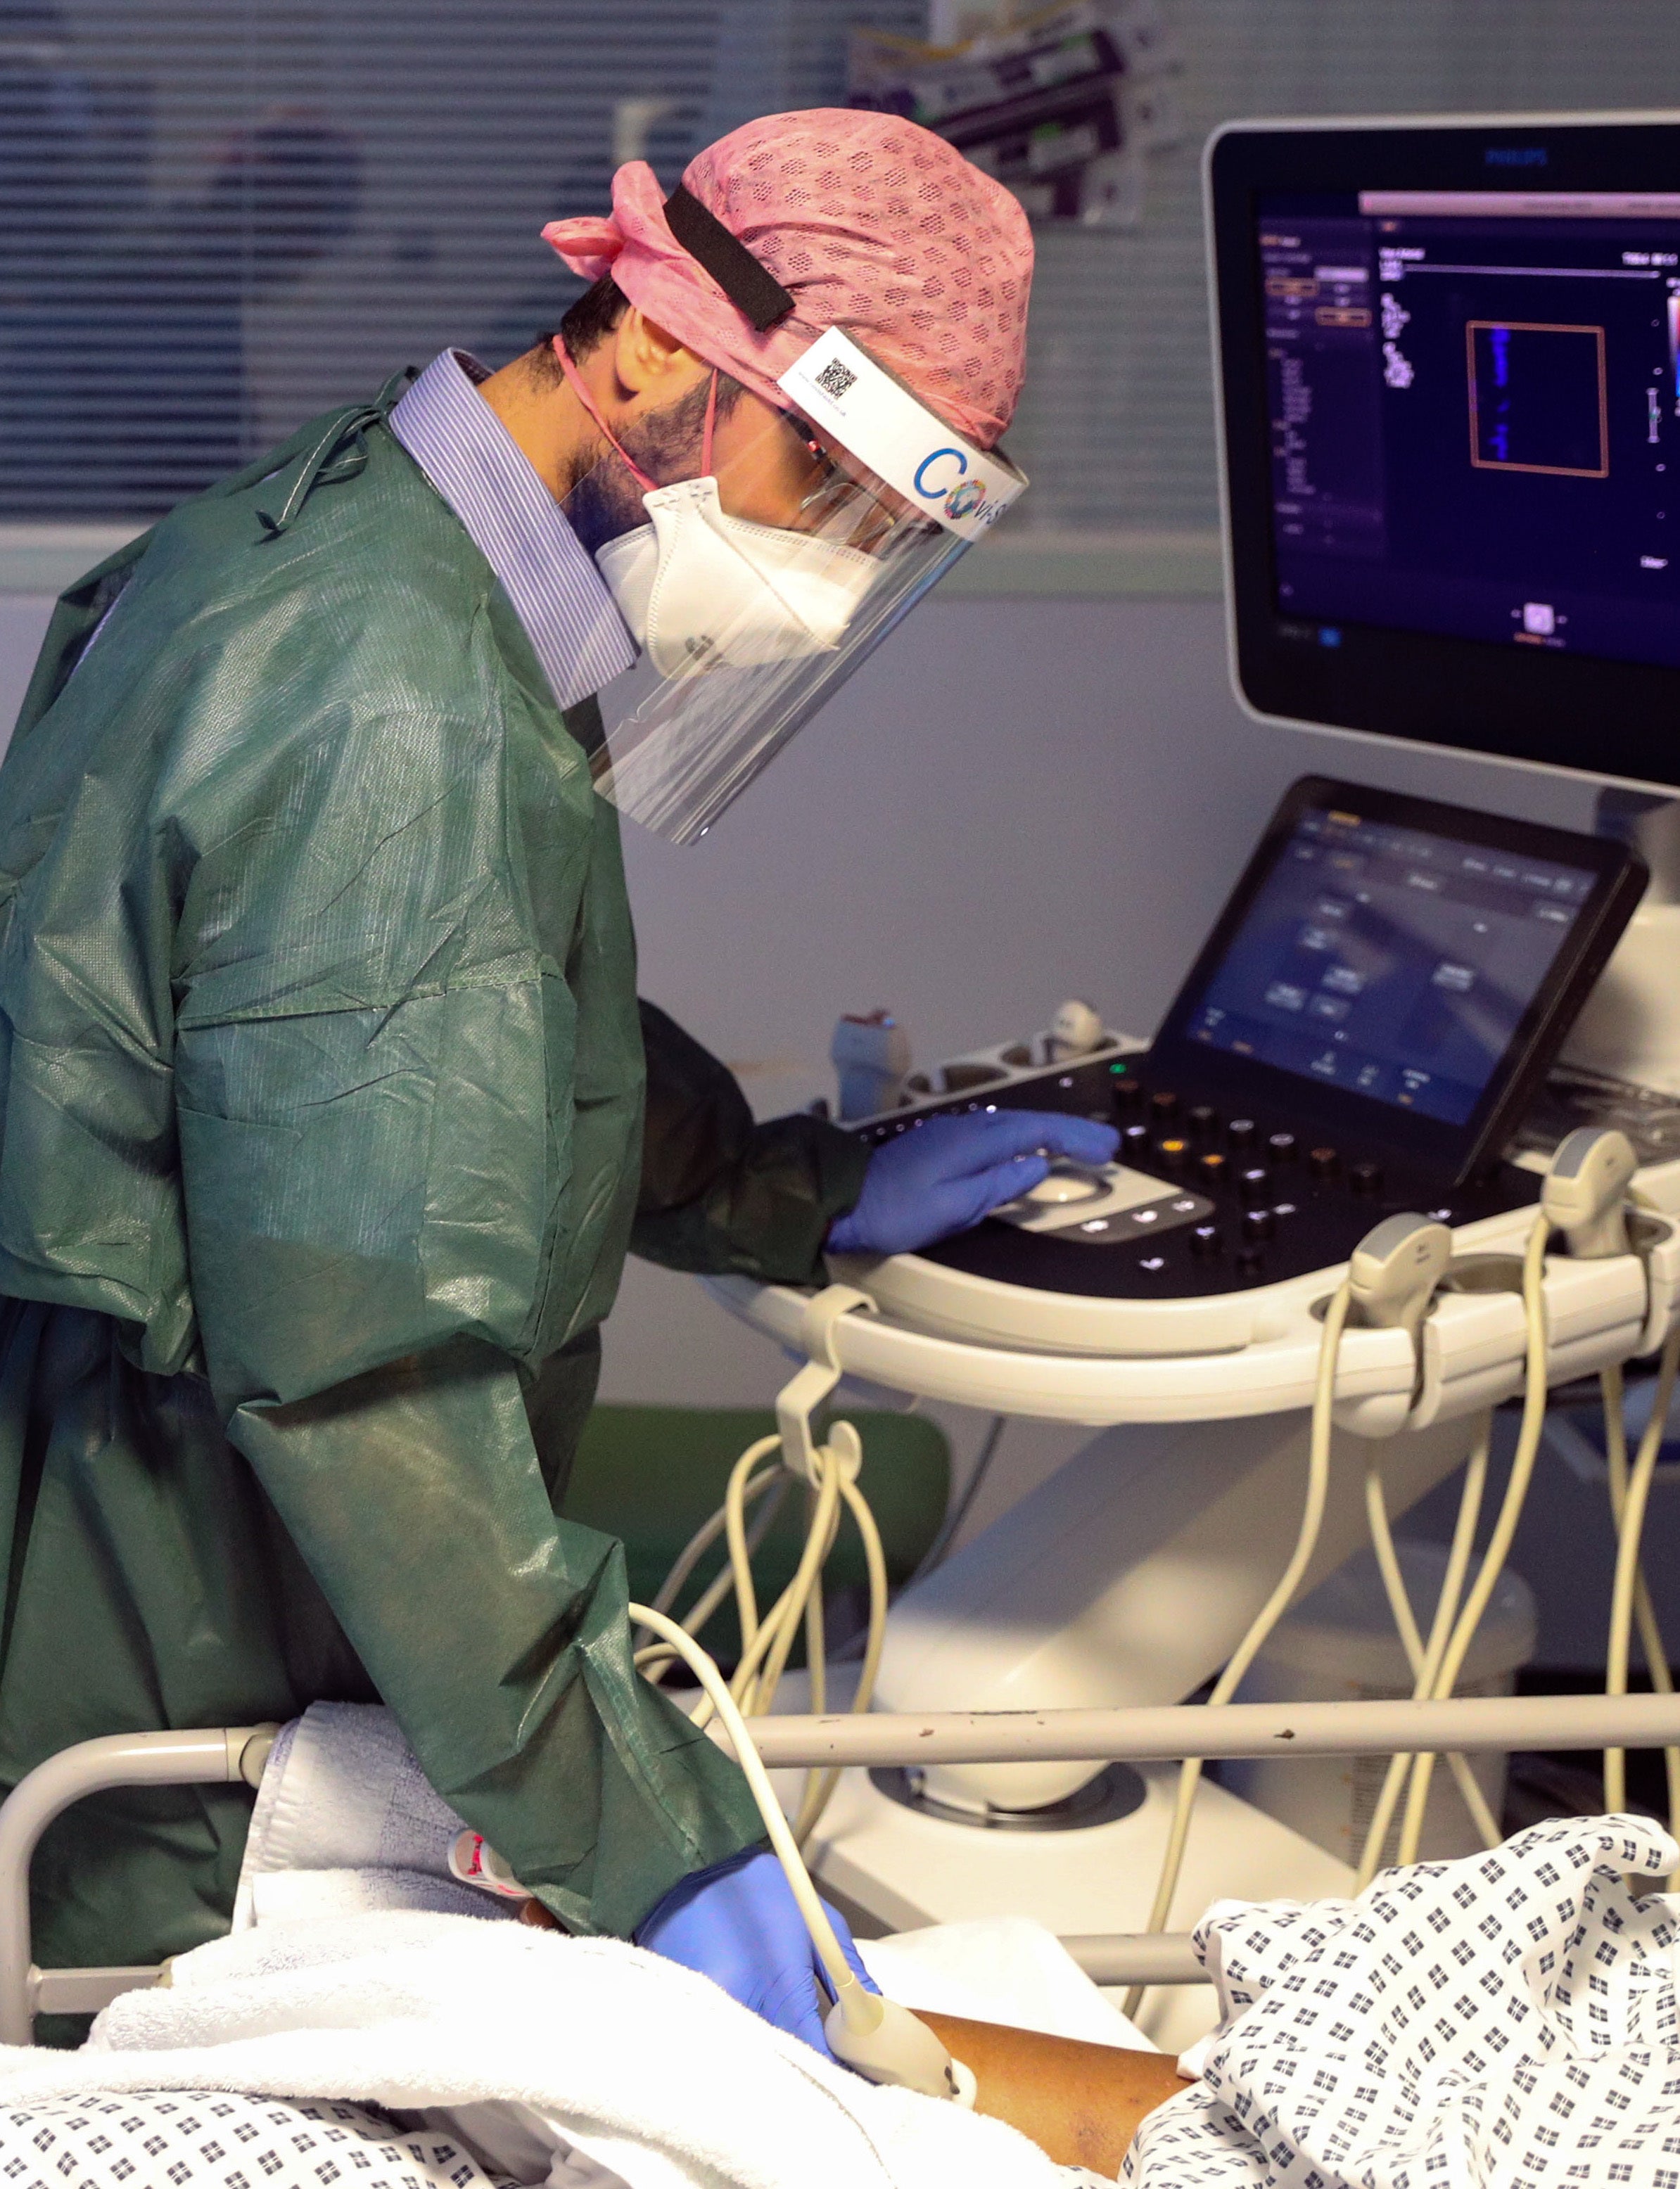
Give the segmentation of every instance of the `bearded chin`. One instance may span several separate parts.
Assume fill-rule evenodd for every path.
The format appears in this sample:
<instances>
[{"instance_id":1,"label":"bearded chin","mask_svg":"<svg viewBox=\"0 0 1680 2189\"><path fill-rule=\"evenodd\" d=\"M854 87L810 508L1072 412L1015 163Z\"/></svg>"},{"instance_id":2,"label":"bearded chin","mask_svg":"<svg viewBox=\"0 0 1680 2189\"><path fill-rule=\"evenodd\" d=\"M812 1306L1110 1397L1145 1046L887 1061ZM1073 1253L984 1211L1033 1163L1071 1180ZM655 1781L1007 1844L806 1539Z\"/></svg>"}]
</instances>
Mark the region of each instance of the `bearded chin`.
<instances>
[{"instance_id":1,"label":"bearded chin","mask_svg":"<svg viewBox=\"0 0 1680 2189\"><path fill-rule=\"evenodd\" d=\"M621 433L621 452L647 476L665 485L697 474L703 457L705 418L711 395L710 382L703 382L665 408L644 416ZM647 523L642 487L617 450L603 450L598 461L574 485L563 506L576 534L591 556L605 543ZM718 416L726 416L740 391L734 382L721 376L718 393Z\"/></svg>"},{"instance_id":2,"label":"bearded chin","mask_svg":"<svg viewBox=\"0 0 1680 2189\"><path fill-rule=\"evenodd\" d=\"M642 500L642 489L615 455L610 455L577 480L563 503L564 513L585 551L592 556L606 543L648 522Z\"/></svg>"}]
</instances>

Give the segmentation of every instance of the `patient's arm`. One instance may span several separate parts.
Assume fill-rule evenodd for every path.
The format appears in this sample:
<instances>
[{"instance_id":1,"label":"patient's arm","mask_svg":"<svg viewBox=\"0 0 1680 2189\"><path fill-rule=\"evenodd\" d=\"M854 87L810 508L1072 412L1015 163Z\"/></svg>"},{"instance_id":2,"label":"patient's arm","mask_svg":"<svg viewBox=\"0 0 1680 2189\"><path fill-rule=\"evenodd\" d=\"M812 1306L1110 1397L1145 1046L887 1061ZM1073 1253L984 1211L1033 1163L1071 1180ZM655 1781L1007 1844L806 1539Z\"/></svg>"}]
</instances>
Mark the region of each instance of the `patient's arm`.
<instances>
[{"instance_id":1,"label":"patient's arm","mask_svg":"<svg viewBox=\"0 0 1680 2189\"><path fill-rule=\"evenodd\" d=\"M1003 2120L1029 2137L1061 2164L1081 2164L1105 2175L1116 2175L1138 2124L1146 2113L1191 2084L1179 2075L1172 2056L1083 2042L916 2009L917 2015L977 2078L976 2112ZM545 1929L560 1927L548 1910L533 1898L520 1909L520 1920Z\"/></svg>"},{"instance_id":2,"label":"patient's arm","mask_svg":"<svg viewBox=\"0 0 1680 2189\"><path fill-rule=\"evenodd\" d=\"M1172 2056L1063 2039L915 2009L954 2056L971 2068L978 2082L976 2111L1014 2125L1061 2164L1082 2164L1103 2175L1116 2175L1137 2125L1145 2114L1191 2084L1179 2076Z\"/></svg>"}]
</instances>

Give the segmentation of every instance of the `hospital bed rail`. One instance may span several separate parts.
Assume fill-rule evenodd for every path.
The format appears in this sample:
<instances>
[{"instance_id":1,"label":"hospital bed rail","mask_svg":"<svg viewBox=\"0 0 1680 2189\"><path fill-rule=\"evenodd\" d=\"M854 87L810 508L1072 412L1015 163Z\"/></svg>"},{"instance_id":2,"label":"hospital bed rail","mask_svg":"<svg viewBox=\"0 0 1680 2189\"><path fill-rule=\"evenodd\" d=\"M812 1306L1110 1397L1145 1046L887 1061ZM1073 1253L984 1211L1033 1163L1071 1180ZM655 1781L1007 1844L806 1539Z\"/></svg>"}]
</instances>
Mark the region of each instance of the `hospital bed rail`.
<instances>
[{"instance_id":1,"label":"hospital bed rail","mask_svg":"<svg viewBox=\"0 0 1680 2189\"><path fill-rule=\"evenodd\" d=\"M769 1768L873 1767L1056 1760L1102 1762L1343 1755L1659 1747L1680 1743L1680 1694L1473 1698L1428 1703L1397 1701L1152 1706L1105 1710L769 1717L754 1721L753 1739ZM161 1968L144 1966L42 1970L33 1963L28 1873L36 1847L49 1824L79 1799L127 1786L259 1782L277 1728L258 1727L132 1734L84 1741L48 1759L22 1779L0 1807L0 2043L29 2045L37 2014L97 2011L122 1993L156 1983ZM1112 1985L1205 1982L1187 1934L1112 1934L1067 1937L1061 1942L1095 1982Z\"/></svg>"},{"instance_id":2,"label":"hospital bed rail","mask_svg":"<svg viewBox=\"0 0 1680 2189\"><path fill-rule=\"evenodd\" d=\"M50 1757L26 1775L0 1807L0 2043L28 2045L32 2040L32 2020L37 2014L96 2012L126 1990L148 1987L157 1981L157 1966L39 1970L32 1961L29 1876L34 1850L45 1830L65 1809L88 1796L120 1788L259 1781L278 1728L266 1726L118 1734L83 1741Z\"/></svg>"}]
</instances>

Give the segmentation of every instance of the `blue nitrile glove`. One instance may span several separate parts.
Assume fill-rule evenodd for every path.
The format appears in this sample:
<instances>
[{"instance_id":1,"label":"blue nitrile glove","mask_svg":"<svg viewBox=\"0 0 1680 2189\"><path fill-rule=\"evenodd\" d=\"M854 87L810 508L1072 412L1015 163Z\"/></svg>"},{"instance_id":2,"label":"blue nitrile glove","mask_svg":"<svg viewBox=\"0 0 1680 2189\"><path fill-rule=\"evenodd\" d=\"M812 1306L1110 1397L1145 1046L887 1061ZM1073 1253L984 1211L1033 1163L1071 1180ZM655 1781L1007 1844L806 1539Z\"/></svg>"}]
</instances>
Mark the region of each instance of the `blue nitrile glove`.
<instances>
[{"instance_id":1,"label":"blue nitrile glove","mask_svg":"<svg viewBox=\"0 0 1680 2189\"><path fill-rule=\"evenodd\" d=\"M769 2022L829 2056L823 2025L831 2001L810 1936L777 1856L765 1851L751 1851L687 1879L668 1893L642 1924L634 1943L710 1978L732 1997ZM847 1925L831 1906L827 1909L838 1939L860 1982L870 1991L878 1990L858 1959Z\"/></svg>"},{"instance_id":2,"label":"blue nitrile glove","mask_svg":"<svg viewBox=\"0 0 1680 2189\"><path fill-rule=\"evenodd\" d=\"M1113 1161L1119 1144L1115 1128L1068 1114L1001 1110L932 1118L885 1142L872 1157L856 1208L831 1224L825 1244L835 1253L894 1254L914 1250L973 1226L997 1208L1030 1190L1049 1174L1049 1156L1095 1166Z\"/></svg>"}]
</instances>

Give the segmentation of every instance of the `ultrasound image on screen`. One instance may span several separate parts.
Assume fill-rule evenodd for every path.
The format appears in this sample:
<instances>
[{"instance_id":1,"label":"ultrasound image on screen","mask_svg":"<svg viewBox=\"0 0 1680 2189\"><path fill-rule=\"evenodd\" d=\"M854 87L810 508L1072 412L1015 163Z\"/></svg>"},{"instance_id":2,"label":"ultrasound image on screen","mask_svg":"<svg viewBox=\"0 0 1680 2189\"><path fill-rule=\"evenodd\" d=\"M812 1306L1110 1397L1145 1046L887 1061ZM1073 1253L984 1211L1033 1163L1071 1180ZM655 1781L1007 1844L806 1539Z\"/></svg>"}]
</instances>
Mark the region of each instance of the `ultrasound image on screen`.
<instances>
[{"instance_id":1,"label":"ultrasound image on screen","mask_svg":"<svg viewBox=\"0 0 1680 2189\"><path fill-rule=\"evenodd\" d=\"M1343 621L1680 667L1680 193L1367 191L1311 198L1263 198L1256 229L1271 440L1276 611L1287 621L1315 623L1332 646Z\"/></svg>"},{"instance_id":2,"label":"ultrasound image on screen","mask_svg":"<svg viewBox=\"0 0 1680 2189\"><path fill-rule=\"evenodd\" d=\"M1454 1125L1468 1120L1594 885L1592 872L1325 809L1304 812L1185 1022L1189 1038Z\"/></svg>"}]
</instances>

